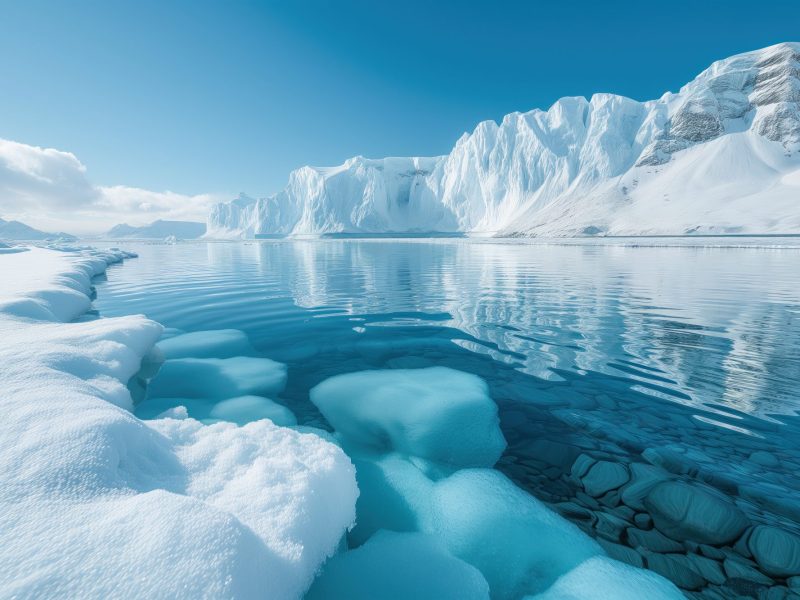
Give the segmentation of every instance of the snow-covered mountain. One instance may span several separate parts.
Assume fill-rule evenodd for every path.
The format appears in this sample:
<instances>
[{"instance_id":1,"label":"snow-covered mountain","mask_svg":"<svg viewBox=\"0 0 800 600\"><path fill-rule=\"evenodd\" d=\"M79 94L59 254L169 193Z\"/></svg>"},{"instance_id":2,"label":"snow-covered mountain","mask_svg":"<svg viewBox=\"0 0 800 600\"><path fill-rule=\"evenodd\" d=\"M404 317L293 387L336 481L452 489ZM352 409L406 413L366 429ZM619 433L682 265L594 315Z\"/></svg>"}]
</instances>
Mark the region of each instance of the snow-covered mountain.
<instances>
[{"instance_id":1,"label":"snow-covered mountain","mask_svg":"<svg viewBox=\"0 0 800 600\"><path fill-rule=\"evenodd\" d=\"M116 225L106 233L104 237L114 239L128 238L143 239L163 239L169 237L174 237L178 239L195 239L201 237L206 231L206 225L201 222L156 220L148 225L135 227L125 224Z\"/></svg>"},{"instance_id":2,"label":"snow-covered mountain","mask_svg":"<svg viewBox=\"0 0 800 600\"><path fill-rule=\"evenodd\" d=\"M23 223L15 220L7 221L0 217L0 240L23 240L27 241L38 240L75 240L75 236L62 232L46 232L38 230Z\"/></svg>"},{"instance_id":3,"label":"snow-covered mountain","mask_svg":"<svg viewBox=\"0 0 800 600\"><path fill-rule=\"evenodd\" d=\"M676 93L667 93L657 100L642 102L610 94L560 99L548 110L508 114L500 124L487 120L459 139L449 155L429 158L388 158L376 160L356 157L335 168L304 167L290 173L288 186L275 195L257 200L246 196L213 207L208 218L208 237L251 237L257 234L299 234L405 232L464 232L506 235L621 235L715 233L800 233L800 43L784 43L716 62Z\"/></svg>"}]
</instances>

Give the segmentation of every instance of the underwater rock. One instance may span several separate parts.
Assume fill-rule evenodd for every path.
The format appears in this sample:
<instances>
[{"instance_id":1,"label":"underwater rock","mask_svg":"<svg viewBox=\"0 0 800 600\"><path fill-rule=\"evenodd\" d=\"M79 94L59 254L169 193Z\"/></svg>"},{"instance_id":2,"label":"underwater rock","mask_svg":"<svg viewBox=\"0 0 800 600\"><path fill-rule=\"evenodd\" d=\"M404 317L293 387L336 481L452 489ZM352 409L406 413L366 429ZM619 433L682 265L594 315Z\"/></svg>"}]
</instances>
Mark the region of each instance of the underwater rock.
<instances>
[{"instance_id":1,"label":"underwater rock","mask_svg":"<svg viewBox=\"0 0 800 600\"><path fill-rule=\"evenodd\" d=\"M607 461L599 461L590 467L587 473L580 478L582 484L586 492L593 497L598 497L627 483L630 477L628 470L623 464Z\"/></svg>"},{"instance_id":2,"label":"underwater rock","mask_svg":"<svg viewBox=\"0 0 800 600\"><path fill-rule=\"evenodd\" d=\"M716 585L721 585L726 581L726 576L719 562L715 560L689 552L686 557L691 563L693 569L709 582Z\"/></svg>"},{"instance_id":3,"label":"underwater rock","mask_svg":"<svg viewBox=\"0 0 800 600\"><path fill-rule=\"evenodd\" d=\"M724 565L725 572L730 579L744 580L750 582L762 585L772 585L774 582L768 577L761 573L753 567L741 561L730 558L725 558Z\"/></svg>"},{"instance_id":4,"label":"underwater rock","mask_svg":"<svg viewBox=\"0 0 800 600\"><path fill-rule=\"evenodd\" d=\"M766 451L761 450L750 453L749 460L761 466L770 467L778 467L780 463L773 453Z\"/></svg>"},{"instance_id":5,"label":"underwater rock","mask_svg":"<svg viewBox=\"0 0 800 600\"><path fill-rule=\"evenodd\" d=\"M660 483L653 488L644 499L644 505L649 511L657 528L663 533L674 539L689 539L700 543L723 544L737 538L749 524L747 517L733 502L712 489L679 481L668 481Z\"/></svg>"},{"instance_id":6,"label":"underwater rock","mask_svg":"<svg viewBox=\"0 0 800 600\"><path fill-rule=\"evenodd\" d=\"M601 512L597 514L597 521L595 528L597 535L612 542L619 542L625 529L629 526L629 523L609 513Z\"/></svg>"},{"instance_id":7,"label":"underwater rock","mask_svg":"<svg viewBox=\"0 0 800 600\"><path fill-rule=\"evenodd\" d=\"M644 503L644 499L653 487L662 482L670 479L671 475L659 467L654 466L642 463L633 463L629 466L631 474L631 482L624 486L621 490L621 498L623 503L639 511L645 510Z\"/></svg>"},{"instance_id":8,"label":"underwater rock","mask_svg":"<svg viewBox=\"0 0 800 600\"><path fill-rule=\"evenodd\" d=\"M644 530L648 530L652 528L652 519L649 514L645 513L637 513L634 517L634 522L639 529Z\"/></svg>"},{"instance_id":9,"label":"underwater rock","mask_svg":"<svg viewBox=\"0 0 800 600\"><path fill-rule=\"evenodd\" d=\"M580 453L579 449L573 446L552 440L544 439L537 439L529 442L525 448L535 458L552 466L561 468L563 470L568 470Z\"/></svg>"},{"instance_id":10,"label":"underwater rock","mask_svg":"<svg viewBox=\"0 0 800 600\"><path fill-rule=\"evenodd\" d=\"M748 539L748 546L759 566L768 574L779 577L800 576L800 536L773 526L760 525L754 528Z\"/></svg>"},{"instance_id":11,"label":"underwater rock","mask_svg":"<svg viewBox=\"0 0 800 600\"><path fill-rule=\"evenodd\" d=\"M681 554L661 554L654 553L646 555L647 564L648 568L665 577L680 587L689 590L697 590L704 586L706 582L704 578L698 573L687 565L685 561L686 557Z\"/></svg>"},{"instance_id":12,"label":"underwater rock","mask_svg":"<svg viewBox=\"0 0 800 600\"><path fill-rule=\"evenodd\" d=\"M580 479L587 474L589 470L597 461L586 454L582 454L577 457L572 466L571 475L576 481L580 482Z\"/></svg>"},{"instance_id":13,"label":"underwater rock","mask_svg":"<svg viewBox=\"0 0 800 600\"><path fill-rule=\"evenodd\" d=\"M627 529L627 539L631 546L635 548L644 548L650 551L661 553L680 552L685 548L678 542L668 538L655 529L646 531L633 528Z\"/></svg>"},{"instance_id":14,"label":"underwater rock","mask_svg":"<svg viewBox=\"0 0 800 600\"><path fill-rule=\"evenodd\" d=\"M605 540L601 538L598 538L598 542L608 555L615 560L621 561L632 566L641 568L644 565L642 556L630 547Z\"/></svg>"}]
</instances>

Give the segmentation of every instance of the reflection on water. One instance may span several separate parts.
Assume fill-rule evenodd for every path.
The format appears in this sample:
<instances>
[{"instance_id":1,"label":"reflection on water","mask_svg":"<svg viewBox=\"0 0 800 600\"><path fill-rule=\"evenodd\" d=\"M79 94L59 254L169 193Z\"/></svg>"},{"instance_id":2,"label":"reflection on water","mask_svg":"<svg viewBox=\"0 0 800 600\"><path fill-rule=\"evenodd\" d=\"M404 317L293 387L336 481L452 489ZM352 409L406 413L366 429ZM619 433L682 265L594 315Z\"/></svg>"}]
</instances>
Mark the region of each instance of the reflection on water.
<instances>
[{"instance_id":1,"label":"reflection on water","mask_svg":"<svg viewBox=\"0 0 800 600\"><path fill-rule=\"evenodd\" d=\"M701 481L731 495L753 523L768 523L792 531L800 519L800 449L796 448L800 423L800 247L790 241L781 248L717 248L607 244L552 245L458 239L270 241L242 244L132 245L141 258L110 269L107 281L99 283L95 305L104 316L143 313L167 326L187 330L241 328L266 356L289 364L289 383L284 396L302 423L326 426L308 399L308 390L330 375L366 369L445 365L485 377L498 404L509 449L497 468L608 543L633 546L627 525L611 528L596 515L609 510L624 520L620 498L588 497L572 464L580 454L612 462L653 464L676 477Z\"/></svg>"},{"instance_id":2,"label":"reflection on water","mask_svg":"<svg viewBox=\"0 0 800 600\"><path fill-rule=\"evenodd\" d=\"M360 343L353 329L425 326L457 329L460 345L515 366L520 371L547 380L563 380L560 370L603 373L643 384L644 391L664 393L667 399L700 407L707 403L721 404L749 414L792 414L800 405L797 388L800 365L800 250L526 245L438 240L434 243L347 240L136 247L142 257L115 271L95 304L105 316L140 311L170 327L192 330L207 327L233 327L245 330L261 348L281 354L306 343L320 351L351 338L354 345Z\"/></svg>"}]
</instances>

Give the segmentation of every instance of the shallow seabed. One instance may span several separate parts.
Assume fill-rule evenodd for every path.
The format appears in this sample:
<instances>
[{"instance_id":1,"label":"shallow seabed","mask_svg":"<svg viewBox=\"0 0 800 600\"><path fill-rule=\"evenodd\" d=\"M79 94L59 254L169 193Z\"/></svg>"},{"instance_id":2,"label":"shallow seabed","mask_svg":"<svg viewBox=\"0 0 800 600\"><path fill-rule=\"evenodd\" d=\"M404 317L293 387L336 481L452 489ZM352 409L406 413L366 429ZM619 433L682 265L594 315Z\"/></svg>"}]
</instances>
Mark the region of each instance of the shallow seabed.
<instances>
[{"instance_id":1,"label":"shallow seabed","mask_svg":"<svg viewBox=\"0 0 800 600\"><path fill-rule=\"evenodd\" d=\"M333 375L363 370L444 366L482 376L500 410L501 426L509 445L496 468L596 538L612 557L659 572L687 592L706 598L785 598L800 587L800 492L800 240L796 238L717 238L707 241L657 238L549 243L466 239L272 240L242 243L123 244L140 258L110 270L107 280L97 282L96 309L104 316L143 313L168 327L188 331L230 328L243 330L262 355L288 365L288 385L280 397L302 424L331 429L309 399L309 389Z\"/></svg>"}]
</instances>

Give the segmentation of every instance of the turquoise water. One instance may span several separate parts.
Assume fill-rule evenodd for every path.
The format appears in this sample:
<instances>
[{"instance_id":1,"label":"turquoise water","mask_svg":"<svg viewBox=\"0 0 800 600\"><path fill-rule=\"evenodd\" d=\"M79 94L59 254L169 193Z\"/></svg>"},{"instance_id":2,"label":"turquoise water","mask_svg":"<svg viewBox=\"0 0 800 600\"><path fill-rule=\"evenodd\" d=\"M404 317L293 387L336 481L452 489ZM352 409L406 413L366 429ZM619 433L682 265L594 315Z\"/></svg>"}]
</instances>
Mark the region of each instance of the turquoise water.
<instances>
[{"instance_id":1,"label":"turquoise water","mask_svg":"<svg viewBox=\"0 0 800 600\"><path fill-rule=\"evenodd\" d=\"M169 327L190 331L227 328L243 329L261 354L288 365L288 385L281 397L302 424L328 427L307 397L309 389L332 375L368 369L411 368L442 365L484 377L500 410L501 426L510 446L496 468L609 546L637 546L627 527L648 528L612 494L589 495L572 465L580 454L608 462L655 465L679 479L713 488L737 505L753 525L767 524L789 532L798 531L800 509L800 240L711 240L718 247L705 247L679 240L623 241L551 244L460 239L270 240L248 243L124 244L140 256L110 269L106 279L98 282L95 306L103 316L143 313ZM775 574L758 584L725 571L725 583L677 581L685 589L720 590L756 598L762 589L786 584ZM679 540L683 555L701 552L691 540ZM609 526L606 513L627 522ZM757 562L742 548L743 561ZM651 569L669 570L653 560Z\"/></svg>"}]
</instances>

